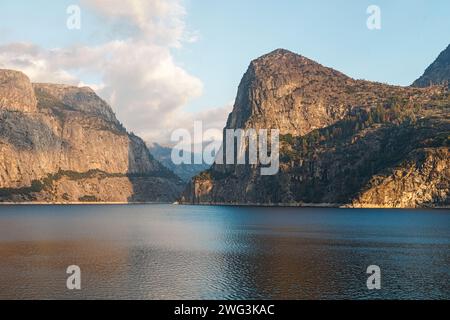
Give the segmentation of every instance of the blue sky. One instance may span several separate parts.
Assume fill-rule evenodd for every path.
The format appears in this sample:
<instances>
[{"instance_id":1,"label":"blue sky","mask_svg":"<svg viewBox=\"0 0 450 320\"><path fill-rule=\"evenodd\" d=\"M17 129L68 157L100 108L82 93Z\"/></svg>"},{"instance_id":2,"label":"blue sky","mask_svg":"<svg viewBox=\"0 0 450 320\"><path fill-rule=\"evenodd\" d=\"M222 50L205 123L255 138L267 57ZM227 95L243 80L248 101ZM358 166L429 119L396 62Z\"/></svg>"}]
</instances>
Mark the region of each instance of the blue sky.
<instances>
[{"instance_id":1,"label":"blue sky","mask_svg":"<svg viewBox=\"0 0 450 320\"><path fill-rule=\"evenodd\" d=\"M183 6L186 13L182 18L185 33L196 35L196 42L184 42L178 47L167 44L174 64L187 73L183 83L191 81L191 76L202 82L201 94L193 94L185 99L176 100L186 111L195 112L225 106L234 100L239 82L250 61L277 48L286 48L357 78L403 85L410 85L450 42L450 0L347 0L343 1L329 0L308 1L304 0L146 0L157 3L168 1L179 3ZM28 42L47 49L98 45L108 41L126 38L128 34L117 29L124 25L111 23L112 18L117 18L116 12L103 12L101 16L85 3L103 3L99 0L35 0L2 0L0 7L0 45L17 42ZM67 16L66 9L69 4L79 4L82 9L82 29L76 31L65 28ZM104 74L96 75L95 68L87 72L83 66L78 65L74 70L67 71L77 76L85 83L101 82L108 75ZM381 10L381 30L370 30L365 26L368 15L366 11L369 5L378 5ZM195 91L195 83L185 90ZM159 19L147 12L148 19ZM125 4L140 0L123 0ZM130 127L139 125L130 121ZM148 94L145 99L153 99ZM118 2L110 7L119 6Z\"/></svg>"},{"instance_id":2,"label":"blue sky","mask_svg":"<svg viewBox=\"0 0 450 320\"><path fill-rule=\"evenodd\" d=\"M196 103L205 105L209 99L221 105L234 98L237 86L243 73L252 59L277 48L285 48L337 69L353 77L401 85L410 85L450 42L450 1L442 0L395 0L381 1L377 0L313 1L294 0L290 1L244 0L211 1L207 0L190 0L187 6L189 27L200 32L199 41L178 52L177 56L190 71L205 82L205 95ZM366 26L367 15L366 10L371 3L381 7L382 30L369 30Z\"/></svg>"}]
</instances>

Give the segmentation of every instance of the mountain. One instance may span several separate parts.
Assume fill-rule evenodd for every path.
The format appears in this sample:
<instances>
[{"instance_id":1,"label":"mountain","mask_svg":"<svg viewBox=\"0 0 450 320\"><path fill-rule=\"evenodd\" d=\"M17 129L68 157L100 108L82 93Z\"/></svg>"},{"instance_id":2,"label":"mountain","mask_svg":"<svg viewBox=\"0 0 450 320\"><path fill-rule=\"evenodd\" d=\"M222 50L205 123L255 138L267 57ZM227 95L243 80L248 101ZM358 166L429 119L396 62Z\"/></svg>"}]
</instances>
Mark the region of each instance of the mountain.
<instances>
[{"instance_id":1,"label":"mountain","mask_svg":"<svg viewBox=\"0 0 450 320\"><path fill-rule=\"evenodd\" d=\"M426 87L434 84L444 84L449 86L450 82L450 44L427 69L423 75L413 83L413 86L418 87Z\"/></svg>"},{"instance_id":2,"label":"mountain","mask_svg":"<svg viewBox=\"0 0 450 320\"><path fill-rule=\"evenodd\" d=\"M239 86L234 108L226 124L226 129L280 129L280 171L274 176L260 176L260 165L221 165L216 163L208 170L193 178L179 202L193 204L251 204L274 205L318 205L364 207L437 207L449 205L450 173L449 150L450 128L450 94L445 86L434 86L425 88L401 87L353 79L337 71L286 50L280 49L252 61ZM245 141L239 148L248 149L248 145Z\"/></svg>"},{"instance_id":3,"label":"mountain","mask_svg":"<svg viewBox=\"0 0 450 320\"><path fill-rule=\"evenodd\" d=\"M92 89L53 84L32 84L26 75L18 71L0 70L0 201L78 202L171 202L175 200L183 185L179 178L152 157L142 140L133 134L129 134L116 118L109 105L96 95Z\"/></svg>"},{"instance_id":4,"label":"mountain","mask_svg":"<svg viewBox=\"0 0 450 320\"><path fill-rule=\"evenodd\" d=\"M209 168L211 166L207 164L182 164L178 165L174 164L171 157L173 148L168 147L164 147L157 143L154 143L148 146L150 152L156 160L157 160L167 168L173 172L183 180L187 183L195 176L201 172ZM191 153L191 159L193 159L193 155Z\"/></svg>"}]
</instances>

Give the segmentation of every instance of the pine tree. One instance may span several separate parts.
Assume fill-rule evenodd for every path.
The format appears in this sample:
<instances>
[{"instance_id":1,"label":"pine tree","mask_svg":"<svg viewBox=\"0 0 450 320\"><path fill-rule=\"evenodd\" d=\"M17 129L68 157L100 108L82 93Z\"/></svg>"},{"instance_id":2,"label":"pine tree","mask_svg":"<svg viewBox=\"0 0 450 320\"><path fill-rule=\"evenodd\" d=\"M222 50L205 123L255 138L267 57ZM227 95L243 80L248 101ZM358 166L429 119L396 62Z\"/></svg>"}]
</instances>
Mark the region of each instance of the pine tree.
<instances>
[{"instance_id":1,"label":"pine tree","mask_svg":"<svg viewBox=\"0 0 450 320\"><path fill-rule=\"evenodd\" d=\"M371 126L374 122L373 118L372 117L372 113L369 113L368 116L368 118L366 122L367 124L367 126Z\"/></svg>"}]
</instances>

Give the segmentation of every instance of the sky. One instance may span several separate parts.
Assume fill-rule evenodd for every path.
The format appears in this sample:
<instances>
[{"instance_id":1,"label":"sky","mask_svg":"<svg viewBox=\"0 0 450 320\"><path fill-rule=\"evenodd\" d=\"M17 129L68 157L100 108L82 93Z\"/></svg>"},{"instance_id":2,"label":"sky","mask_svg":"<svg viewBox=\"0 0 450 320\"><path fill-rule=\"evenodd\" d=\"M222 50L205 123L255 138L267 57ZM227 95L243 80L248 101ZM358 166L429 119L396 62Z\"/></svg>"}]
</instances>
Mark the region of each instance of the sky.
<instances>
[{"instance_id":1,"label":"sky","mask_svg":"<svg viewBox=\"0 0 450 320\"><path fill-rule=\"evenodd\" d=\"M93 87L102 98L109 102L119 118L129 130L141 136L148 142L168 143L172 131L181 128L191 129L195 120L202 120L205 128L222 128L232 107L238 85L251 60L278 48L288 49L356 78L401 85L410 85L450 42L450 1L446 0L309 0L81 0L2 0L0 6L0 68L9 68L23 71L35 82L54 82ZM380 29L370 30L366 24L371 14L366 11L373 4L380 9ZM73 11L67 12L70 5L76 5L80 10L80 28L69 29L66 22L73 17Z\"/></svg>"}]
</instances>

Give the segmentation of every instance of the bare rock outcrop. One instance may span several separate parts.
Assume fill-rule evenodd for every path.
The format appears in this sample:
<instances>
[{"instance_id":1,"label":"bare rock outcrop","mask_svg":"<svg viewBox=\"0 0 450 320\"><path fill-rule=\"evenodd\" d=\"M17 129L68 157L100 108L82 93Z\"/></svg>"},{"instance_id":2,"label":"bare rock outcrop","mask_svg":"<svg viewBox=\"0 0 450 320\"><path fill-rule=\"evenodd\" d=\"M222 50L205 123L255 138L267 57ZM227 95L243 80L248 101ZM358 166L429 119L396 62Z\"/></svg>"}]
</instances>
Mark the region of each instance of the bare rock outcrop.
<instances>
[{"instance_id":1,"label":"bare rock outcrop","mask_svg":"<svg viewBox=\"0 0 450 320\"><path fill-rule=\"evenodd\" d=\"M33 88L28 77L24 74L22 72L10 70L1 70L0 75L0 110L18 111L25 112L37 112L37 102L35 97Z\"/></svg>"},{"instance_id":2,"label":"bare rock outcrop","mask_svg":"<svg viewBox=\"0 0 450 320\"><path fill-rule=\"evenodd\" d=\"M412 153L404 163L393 169L391 173L387 175L377 176L373 177L369 184L353 202L351 207L375 207L398 208L435 207L446 207L450 206L450 168L449 163L450 153L448 148L439 148L435 149L429 149L417 150Z\"/></svg>"},{"instance_id":3,"label":"bare rock outcrop","mask_svg":"<svg viewBox=\"0 0 450 320\"><path fill-rule=\"evenodd\" d=\"M82 88L73 86L57 84L33 84L33 88L42 95L44 94L52 96L68 107L85 114L103 118L105 120L111 122L117 122L115 115L109 105L103 100L89 87L82 87Z\"/></svg>"}]
</instances>

